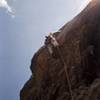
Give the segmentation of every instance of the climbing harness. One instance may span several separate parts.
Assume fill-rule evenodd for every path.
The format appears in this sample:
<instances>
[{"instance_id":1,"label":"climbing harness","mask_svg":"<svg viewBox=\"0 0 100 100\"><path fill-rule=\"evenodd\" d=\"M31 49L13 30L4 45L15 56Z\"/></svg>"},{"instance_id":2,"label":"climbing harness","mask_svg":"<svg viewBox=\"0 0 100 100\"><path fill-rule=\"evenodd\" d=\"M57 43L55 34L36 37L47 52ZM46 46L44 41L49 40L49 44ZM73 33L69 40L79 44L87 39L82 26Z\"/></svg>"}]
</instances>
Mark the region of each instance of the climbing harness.
<instances>
[{"instance_id":1,"label":"climbing harness","mask_svg":"<svg viewBox=\"0 0 100 100\"><path fill-rule=\"evenodd\" d=\"M74 97L73 97L73 91L72 91L71 81L69 77L68 70L67 70L67 65L63 57L63 56L59 47L59 44L56 39L53 35L52 33L49 34L48 38L50 38L51 41L50 41L51 45L53 45L54 47L57 48L57 50L60 58L64 66L64 70L65 70L66 78L68 83L69 91L70 92L71 100L74 100ZM46 46L48 47L48 49L51 55L51 50L52 50L52 53L53 53L53 51L51 47L50 44ZM49 46L50 46L50 47ZM51 48L51 49L50 49Z\"/></svg>"}]
</instances>

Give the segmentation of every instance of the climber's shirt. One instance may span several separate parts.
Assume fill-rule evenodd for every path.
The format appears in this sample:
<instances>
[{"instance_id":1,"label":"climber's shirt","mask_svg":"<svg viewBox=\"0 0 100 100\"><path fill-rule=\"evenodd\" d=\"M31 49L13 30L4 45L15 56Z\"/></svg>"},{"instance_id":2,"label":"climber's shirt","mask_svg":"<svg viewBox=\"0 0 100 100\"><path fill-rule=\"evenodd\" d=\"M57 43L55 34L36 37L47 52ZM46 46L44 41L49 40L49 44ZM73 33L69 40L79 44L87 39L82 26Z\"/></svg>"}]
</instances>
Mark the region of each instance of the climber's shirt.
<instances>
[{"instance_id":1,"label":"climber's shirt","mask_svg":"<svg viewBox=\"0 0 100 100\"><path fill-rule=\"evenodd\" d=\"M46 37L45 44L47 47L50 54L53 55L56 50L56 49L59 45L59 44L56 39L51 32L48 37L47 35Z\"/></svg>"},{"instance_id":2,"label":"climber's shirt","mask_svg":"<svg viewBox=\"0 0 100 100\"><path fill-rule=\"evenodd\" d=\"M51 40L51 44L55 47L59 46L59 44L56 39L53 35L53 34L48 35L50 36Z\"/></svg>"}]
</instances>

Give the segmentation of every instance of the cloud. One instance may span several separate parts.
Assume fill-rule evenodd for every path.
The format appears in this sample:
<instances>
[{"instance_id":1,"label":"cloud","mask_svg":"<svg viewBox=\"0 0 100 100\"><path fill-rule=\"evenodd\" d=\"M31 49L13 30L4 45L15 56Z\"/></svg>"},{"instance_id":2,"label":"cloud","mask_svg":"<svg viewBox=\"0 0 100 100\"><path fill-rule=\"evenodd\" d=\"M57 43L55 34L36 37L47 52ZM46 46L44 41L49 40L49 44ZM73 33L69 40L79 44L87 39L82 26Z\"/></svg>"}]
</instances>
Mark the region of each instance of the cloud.
<instances>
[{"instance_id":1,"label":"cloud","mask_svg":"<svg viewBox=\"0 0 100 100\"><path fill-rule=\"evenodd\" d=\"M5 0L0 0L0 6L1 8L5 8L9 14L13 17L14 17L14 12L10 6L9 6L7 1Z\"/></svg>"},{"instance_id":2,"label":"cloud","mask_svg":"<svg viewBox=\"0 0 100 100\"><path fill-rule=\"evenodd\" d=\"M82 10L93 0L83 0L81 7L80 5L80 10Z\"/></svg>"},{"instance_id":3,"label":"cloud","mask_svg":"<svg viewBox=\"0 0 100 100\"><path fill-rule=\"evenodd\" d=\"M83 0L79 1L81 0L76 0L77 3L80 2L80 6L77 8L77 13L80 13L89 3L93 0Z\"/></svg>"}]
</instances>

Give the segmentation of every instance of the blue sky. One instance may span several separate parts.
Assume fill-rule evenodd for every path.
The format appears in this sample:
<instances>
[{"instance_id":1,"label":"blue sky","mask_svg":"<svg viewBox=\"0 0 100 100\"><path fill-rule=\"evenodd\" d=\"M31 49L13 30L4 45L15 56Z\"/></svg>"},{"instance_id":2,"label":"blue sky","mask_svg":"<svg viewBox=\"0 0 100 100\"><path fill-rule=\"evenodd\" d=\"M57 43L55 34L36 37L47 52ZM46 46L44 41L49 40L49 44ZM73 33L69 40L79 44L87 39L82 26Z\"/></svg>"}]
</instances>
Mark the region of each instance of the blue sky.
<instances>
[{"instance_id":1,"label":"blue sky","mask_svg":"<svg viewBox=\"0 0 100 100\"><path fill-rule=\"evenodd\" d=\"M8 4L14 9L15 13L15 18L12 18L10 14L6 12L8 11L7 10L3 8L0 9L0 100L19 100L19 94L20 90L24 84L28 79L30 77L31 73L29 68L31 59L33 55L43 44L45 35L46 35L50 32L52 32L56 31L61 27L67 22L73 18L77 13L79 13L82 8L81 4L82 5L83 4L82 0L35 0L8 0Z\"/></svg>"}]
</instances>

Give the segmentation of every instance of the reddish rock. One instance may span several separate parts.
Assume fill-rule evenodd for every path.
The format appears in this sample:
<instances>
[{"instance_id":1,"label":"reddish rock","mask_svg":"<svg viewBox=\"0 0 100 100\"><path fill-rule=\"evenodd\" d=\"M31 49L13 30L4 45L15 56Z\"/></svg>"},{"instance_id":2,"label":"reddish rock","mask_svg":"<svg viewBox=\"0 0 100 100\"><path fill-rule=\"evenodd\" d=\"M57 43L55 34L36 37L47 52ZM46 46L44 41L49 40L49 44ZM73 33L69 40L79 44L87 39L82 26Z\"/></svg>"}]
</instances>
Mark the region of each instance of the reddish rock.
<instances>
[{"instance_id":1,"label":"reddish rock","mask_svg":"<svg viewBox=\"0 0 100 100\"><path fill-rule=\"evenodd\" d=\"M60 44L59 48L62 56L67 65L67 69L69 76L70 80L70 84L72 89L74 100L100 100L100 74L99 76L100 70L100 1L98 0L92 0L86 8L78 15L59 30L61 32L54 33L54 35L59 43ZM20 100L71 100L71 96L70 94L68 82L66 78L66 74L65 72L64 65L59 55L58 49L57 48L53 48L53 52L52 56L48 51L47 46L44 45L36 52L32 59L30 68L32 72L32 75L22 89L20 93Z\"/></svg>"}]
</instances>

